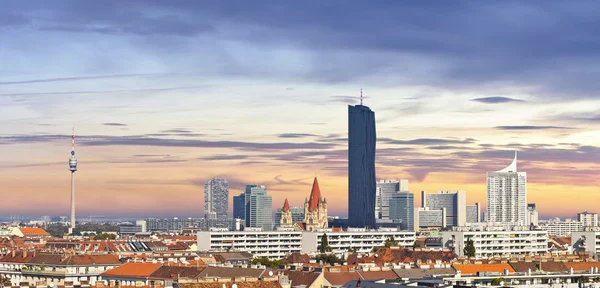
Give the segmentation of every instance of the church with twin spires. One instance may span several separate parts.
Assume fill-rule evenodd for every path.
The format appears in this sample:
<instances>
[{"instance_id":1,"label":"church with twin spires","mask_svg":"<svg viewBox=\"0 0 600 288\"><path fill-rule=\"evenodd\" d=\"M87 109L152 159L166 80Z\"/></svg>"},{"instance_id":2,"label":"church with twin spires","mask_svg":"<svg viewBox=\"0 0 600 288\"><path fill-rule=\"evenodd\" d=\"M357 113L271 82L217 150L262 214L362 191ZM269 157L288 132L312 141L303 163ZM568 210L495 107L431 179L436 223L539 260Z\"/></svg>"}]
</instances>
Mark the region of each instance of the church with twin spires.
<instances>
[{"instance_id":1,"label":"church with twin spires","mask_svg":"<svg viewBox=\"0 0 600 288\"><path fill-rule=\"evenodd\" d=\"M295 230L308 231L313 231L322 228L328 228L327 204L326 199L321 196L321 194L317 178L315 176L314 180L309 198L305 200L304 207L304 221L300 222L294 223L292 219L292 213L287 198L286 198L283 206L281 219L279 224L281 228L294 228Z\"/></svg>"}]
</instances>

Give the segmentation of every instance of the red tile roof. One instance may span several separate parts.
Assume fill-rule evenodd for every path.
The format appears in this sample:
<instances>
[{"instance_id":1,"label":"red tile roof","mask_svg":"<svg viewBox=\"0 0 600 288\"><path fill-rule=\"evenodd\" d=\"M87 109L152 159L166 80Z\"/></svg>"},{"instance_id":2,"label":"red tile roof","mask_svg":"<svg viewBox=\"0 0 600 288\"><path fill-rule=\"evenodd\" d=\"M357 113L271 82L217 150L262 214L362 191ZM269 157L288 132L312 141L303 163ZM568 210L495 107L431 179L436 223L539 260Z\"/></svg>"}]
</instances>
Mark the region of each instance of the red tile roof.
<instances>
[{"instance_id":1,"label":"red tile roof","mask_svg":"<svg viewBox=\"0 0 600 288\"><path fill-rule=\"evenodd\" d=\"M148 278L163 265L159 263L139 263L129 262L131 263L126 263L116 268L107 271L101 274L104 277L139 277Z\"/></svg>"},{"instance_id":2,"label":"red tile roof","mask_svg":"<svg viewBox=\"0 0 600 288\"><path fill-rule=\"evenodd\" d=\"M48 232L41 228L19 228L20 230L24 235L25 236L50 236L50 234Z\"/></svg>"},{"instance_id":3,"label":"red tile roof","mask_svg":"<svg viewBox=\"0 0 600 288\"><path fill-rule=\"evenodd\" d=\"M600 270L600 262L564 262L565 265L568 269L573 268L574 271L589 271L591 267L598 267ZM542 268L544 267L544 263L542 263Z\"/></svg>"},{"instance_id":4,"label":"red tile roof","mask_svg":"<svg viewBox=\"0 0 600 288\"><path fill-rule=\"evenodd\" d=\"M237 282L235 283L238 288L281 288L282 286L276 281L254 281L252 282ZM221 282L211 282L209 283L185 283L179 284L180 287L185 288L221 288L224 286L227 288L231 288L234 283L228 282L225 283Z\"/></svg>"}]
</instances>

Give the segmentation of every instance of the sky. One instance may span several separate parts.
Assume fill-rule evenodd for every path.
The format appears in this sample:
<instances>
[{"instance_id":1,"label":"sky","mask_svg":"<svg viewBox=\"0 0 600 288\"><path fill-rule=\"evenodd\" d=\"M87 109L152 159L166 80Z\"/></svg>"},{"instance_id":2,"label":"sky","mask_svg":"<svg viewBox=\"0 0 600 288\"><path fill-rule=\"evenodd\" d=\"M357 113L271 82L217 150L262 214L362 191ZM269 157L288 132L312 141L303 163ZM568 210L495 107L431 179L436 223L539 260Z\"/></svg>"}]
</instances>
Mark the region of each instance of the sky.
<instances>
[{"instance_id":1,"label":"sky","mask_svg":"<svg viewBox=\"0 0 600 288\"><path fill-rule=\"evenodd\" d=\"M0 210L2 215L69 215L70 175L68 168L72 126L76 132L76 151L79 162L76 183L78 217L201 217L203 213L203 184L212 177L225 177L230 182L230 200L248 184L264 184L273 198L274 210L288 198L291 206L302 206L315 175L329 204L329 215L347 215L347 105L358 104L361 87L365 104L375 111L377 126L376 174L378 179L408 179L419 206L419 191L466 190L468 203L485 203L485 173L502 169L511 163L515 149L519 154L518 170L527 172L527 198L536 204L541 216L575 217L576 212L600 210L599 176L600 160L600 72L599 3L595 1L262 1L0 1Z\"/></svg>"}]
</instances>

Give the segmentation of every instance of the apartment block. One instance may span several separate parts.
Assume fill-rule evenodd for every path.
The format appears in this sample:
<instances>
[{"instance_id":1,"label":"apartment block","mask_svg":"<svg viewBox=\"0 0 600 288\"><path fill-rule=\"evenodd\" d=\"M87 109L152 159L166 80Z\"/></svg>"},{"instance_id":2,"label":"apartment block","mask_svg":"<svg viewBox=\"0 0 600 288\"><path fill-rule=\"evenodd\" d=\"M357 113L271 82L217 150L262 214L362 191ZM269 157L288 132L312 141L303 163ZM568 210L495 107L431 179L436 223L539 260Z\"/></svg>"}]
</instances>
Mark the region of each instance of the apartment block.
<instances>
[{"instance_id":1,"label":"apartment block","mask_svg":"<svg viewBox=\"0 0 600 288\"><path fill-rule=\"evenodd\" d=\"M444 248L454 249L458 256L464 256L464 250L467 239L472 239L475 247L475 256L478 258L484 258L492 256L525 255L543 253L547 253L548 249L548 231L485 231L468 229L461 227L455 231L441 232ZM492 228L487 228L483 230L495 230Z\"/></svg>"}]
</instances>

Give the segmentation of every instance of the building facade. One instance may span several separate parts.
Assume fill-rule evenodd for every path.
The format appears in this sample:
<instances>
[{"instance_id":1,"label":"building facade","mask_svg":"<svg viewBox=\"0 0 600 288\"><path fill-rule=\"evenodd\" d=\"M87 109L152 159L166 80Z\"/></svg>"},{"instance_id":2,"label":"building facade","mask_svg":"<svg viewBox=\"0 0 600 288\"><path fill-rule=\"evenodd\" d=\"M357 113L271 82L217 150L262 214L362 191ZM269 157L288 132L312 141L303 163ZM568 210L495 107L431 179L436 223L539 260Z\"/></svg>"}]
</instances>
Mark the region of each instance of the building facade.
<instances>
[{"instance_id":1,"label":"building facade","mask_svg":"<svg viewBox=\"0 0 600 288\"><path fill-rule=\"evenodd\" d=\"M466 222L469 223L477 223L481 222L481 217L480 205L479 203L475 203L475 205L467 205L466 208Z\"/></svg>"},{"instance_id":2,"label":"building facade","mask_svg":"<svg viewBox=\"0 0 600 288\"><path fill-rule=\"evenodd\" d=\"M305 218L304 211L304 207L290 206L289 208L291 215L292 223L292 227L294 223L303 222ZM282 227L281 224L282 217L283 211L282 213L283 208L278 208L276 212L275 213L275 218L274 222L276 226ZM285 202L284 205L285 207Z\"/></svg>"},{"instance_id":3,"label":"building facade","mask_svg":"<svg viewBox=\"0 0 600 288\"><path fill-rule=\"evenodd\" d=\"M236 219L240 219L245 220L245 210L246 204L245 197L245 193L241 193L240 195L236 196L233 197L233 218Z\"/></svg>"},{"instance_id":4,"label":"building facade","mask_svg":"<svg viewBox=\"0 0 600 288\"><path fill-rule=\"evenodd\" d=\"M261 185L247 185L245 194L246 208L246 227L250 227L261 228L265 231L270 231L273 229L272 204L272 197L268 195L266 187Z\"/></svg>"},{"instance_id":5,"label":"building facade","mask_svg":"<svg viewBox=\"0 0 600 288\"><path fill-rule=\"evenodd\" d=\"M548 231L549 236L570 236L574 232L579 232L583 231L583 226L581 222L570 219L566 219L565 221L556 220L552 221L549 221L543 225L540 225L538 228L541 230Z\"/></svg>"},{"instance_id":6,"label":"building facade","mask_svg":"<svg viewBox=\"0 0 600 288\"><path fill-rule=\"evenodd\" d=\"M222 179L214 178L207 182L204 186L204 212L205 218L228 218L228 210L229 188L227 179Z\"/></svg>"},{"instance_id":7,"label":"building facade","mask_svg":"<svg viewBox=\"0 0 600 288\"><path fill-rule=\"evenodd\" d=\"M466 199L466 191L439 191L435 194L426 194L425 191L421 191L422 207L427 207L433 210L440 210L445 209L446 213L446 224L449 226L464 226L467 222Z\"/></svg>"},{"instance_id":8,"label":"building facade","mask_svg":"<svg viewBox=\"0 0 600 288\"><path fill-rule=\"evenodd\" d=\"M209 231L197 232L198 252L213 251L234 250L251 252L255 257L267 257L271 259L280 259L294 252L310 253L317 252L320 245L323 234L327 234L328 244L332 249L332 253L340 255L346 252L351 248L355 249L357 253L368 253L375 247L382 247L388 238L393 237L403 247L412 247L415 240L415 233L410 231L400 231L392 229L371 230L361 229L349 229L343 232L334 232L330 229L321 229L323 230L310 232L306 231Z\"/></svg>"},{"instance_id":9,"label":"building facade","mask_svg":"<svg viewBox=\"0 0 600 288\"><path fill-rule=\"evenodd\" d=\"M486 173L487 183L487 222L502 223L514 223L520 225L525 225L527 218L526 176L526 172L517 172L517 154L515 151L515 156L513 162L507 167L499 171Z\"/></svg>"},{"instance_id":10,"label":"building facade","mask_svg":"<svg viewBox=\"0 0 600 288\"><path fill-rule=\"evenodd\" d=\"M374 228L376 224L375 217L376 184L375 171L376 135L375 114L371 109L362 105L348 106L348 222L350 227L361 227Z\"/></svg>"},{"instance_id":11,"label":"building facade","mask_svg":"<svg viewBox=\"0 0 600 288\"><path fill-rule=\"evenodd\" d=\"M534 227L539 225L539 216L535 203L529 203L527 205L526 226L534 226Z\"/></svg>"},{"instance_id":12,"label":"building facade","mask_svg":"<svg viewBox=\"0 0 600 288\"><path fill-rule=\"evenodd\" d=\"M403 180L381 180L377 183L376 188L376 198L375 215L376 219L380 219L389 220L389 200L394 193L403 192L408 192L408 180L401 179Z\"/></svg>"},{"instance_id":13,"label":"building facade","mask_svg":"<svg viewBox=\"0 0 600 288\"><path fill-rule=\"evenodd\" d=\"M472 239L475 247L475 257L482 258L493 256L528 255L547 253L548 249L548 231L529 231L525 230L521 231L475 231L471 229L466 229L463 231L450 231L442 232L442 240L445 248L453 249L458 256L464 256L464 250L467 239ZM492 229L483 229L486 230L494 230Z\"/></svg>"},{"instance_id":14,"label":"building facade","mask_svg":"<svg viewBox=\"0 0 600 288\"><path fill-rule=\"evenodd\" d=\"M598 214L596 213L591 213L587 211L583 211L585 212L579 213L577 215L577 220L582 223L582 225L584 229L588 228L598 228Z\"/></svg>"},{"instance_id":15,"label":"building facade","mask_svg":"<svg viewBox=\"0 0 600 288\"><path fill-rule=\"evenodd\" d=\"M304 208L304 214L305 216L304 223L306 231L312 231L317 229L328 228L328 224L327 205L326 199L321 196L320 188L318 182L317 178L315 176L309 199L305 199Z\"/></svg>"},{"instance_id":16,"label":"building facade","mask_svg":"<svg viewBox=\"0 0 600 288\"><path fill-rule=\"evenodd\" d=\"M414 195L409 192L400 192L392 194L392 196L389 200L389 219L394 222L399 224L400 229L404 230L415 231L415 226L414 222L415 218L414 213Z\"/></svg>"},{"instance_id":17,"label":"building facade","mask_svg":"<svg viewBox=\"0 0 600 288\"><path fill-rule=\"evenodd\" d=\"M427 207L423 208L424 207L416 207L415 210L415 218L414 222L417 228L442 228L447 226L446 222L445 211L445 207L441 210L433 210Z\"/></svg>"},{"instance_id":18,"label":"building facade","mask_svg":"<svg viewBox=\"0 0 600 288\"><path fill-rule=\"evenodd\" d=\"M573 232L571 235L571 245L576 252L589 252L591 256L595 258L596 260L600 260L600 231L583 231L581 232Z\"/></svg>"}]
</instances>

